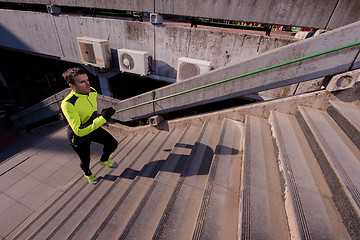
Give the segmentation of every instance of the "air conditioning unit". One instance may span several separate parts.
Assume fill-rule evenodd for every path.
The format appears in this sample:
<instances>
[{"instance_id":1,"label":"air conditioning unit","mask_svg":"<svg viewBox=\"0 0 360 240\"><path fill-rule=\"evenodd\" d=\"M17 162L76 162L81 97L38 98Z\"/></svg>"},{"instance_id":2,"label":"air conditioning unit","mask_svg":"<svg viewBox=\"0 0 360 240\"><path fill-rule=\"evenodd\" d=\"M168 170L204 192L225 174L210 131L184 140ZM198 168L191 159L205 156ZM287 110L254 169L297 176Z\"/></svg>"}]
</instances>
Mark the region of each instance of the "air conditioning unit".
<instances>
[{"instance_id":1,"label":"air conditioning unit","mask_svg":"<svg viewBox=\"0 0 360 240\"><path fill-rule=\"evenodd\" d=\"M163 18L160 14L156 13L150 13L150 22L153 24L162 24L163 22Z\"/></svg>"},{"instance_id":2,"label":"air conditioning unit","mask_svg":"<svg viewBox=\"0 0 360 240\"><path fill-rule=\"evenodd\" d=\"M178 59L177 78L177 82L199 75L203 73L209 72L211 69L211 62L209 61L200 60L196 59L182 57Z\"/></svg>"},{"instance_id":3,"label":"air conditioning unit","mask_svg":"<svg viewBox=\"0 0 360 240\"><path fill-rule=\"evenodd\" d=\"M151 57L148 52L135 50L127 49L118 49L118 56L120 71L125 72L142 75L140 76L148 75L149 71L149 67L152 62Z\"/></svg>"},{"instance_id":4,"label":"air conditioning unit","mask_svg":"<svg viewBox=\"0 0 360 240\"><path fill-rule=\"evenodd\" d=\"M48 13L56 15L54 14L60 14L61 12L61 8L56 6L50 5L45 6L47 7L47 9Z\"/></svg>"},{"instance_id":5,"label":"air conditioning unit","mask_svg":"<svg viewBox=\"0 0 360 240\"><path fill-rule=\"evenodd\" d=\"M111 64L111 54L108 40L99 39L88 37L77 37L77 39L79 47L81 53L82 61L86 64L102 68L109 68Z\"/></svg>"}]
</instances>

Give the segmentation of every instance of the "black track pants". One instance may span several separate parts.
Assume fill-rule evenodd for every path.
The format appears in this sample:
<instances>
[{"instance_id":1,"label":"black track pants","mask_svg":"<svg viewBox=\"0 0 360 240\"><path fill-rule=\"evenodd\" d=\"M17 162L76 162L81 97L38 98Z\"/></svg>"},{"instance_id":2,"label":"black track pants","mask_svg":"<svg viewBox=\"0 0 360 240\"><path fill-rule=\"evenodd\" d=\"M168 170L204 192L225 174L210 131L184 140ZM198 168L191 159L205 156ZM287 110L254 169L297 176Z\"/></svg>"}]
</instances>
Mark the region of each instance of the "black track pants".
<instances>
[{"instance_id":1,"label":"black track pants","mask_svg":"<svg viewBox=\"0 0 360 240\"><path fill-rule=\"evenodd\" d=\"M80 166L84 173L88 176L92 174L89 167L90 165L90 146L91 142L95 142L103 145L103 153L101 157L102 160L106 161L109 157L116 149L118 145L118 143L114 137L109 133L105 130L101 128L99 128L93 132L91 138L84 142L78 145L72 145L72 147L78 155L81 161Z\"/></svg>"}]
</instances>

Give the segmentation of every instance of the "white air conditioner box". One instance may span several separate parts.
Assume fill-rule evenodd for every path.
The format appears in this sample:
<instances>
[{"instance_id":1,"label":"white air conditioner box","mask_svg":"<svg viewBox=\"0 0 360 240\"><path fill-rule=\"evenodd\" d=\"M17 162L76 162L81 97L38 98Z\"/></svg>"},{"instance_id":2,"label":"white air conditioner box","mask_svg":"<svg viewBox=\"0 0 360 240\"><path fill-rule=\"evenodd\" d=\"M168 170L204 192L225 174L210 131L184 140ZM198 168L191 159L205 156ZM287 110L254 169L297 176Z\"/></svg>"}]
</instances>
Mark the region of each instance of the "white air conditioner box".
<instances>
[{"instance_id":1,"label":"white air conditioner box","mask_svg":"<svg viewBox=\"0 0 360 240\"><path fill-rule=\"evenodd\" d=\"M163 19L161 15L157 13L150 13L150 22L153 24L161 24L163 23Z\"/></svg>"},{"instance_id":2,"label":"white air conditioner box","mask_svg":"<svg viewBox=\"0 0 360 240\"><path fill-rule=\"evenodd\" d=\"M82 61L86 64L102 68L109 68L111 64L111 54L108 40L99 39L88 37L77 37L77 39L79 47L81 53Z\"/></svg>"},{"instance_id":3,"label":"white air conditioner box","mask_svg":"<svg viewBox=\"0 0 360 240\"><path fill-rule=\"evenodd\" d=\"M53 14L60 14L61 12L61 8L56 6L50 5L45 6L47 7L47 9L48 13Z\"/></svg>"},{"instance_id":4,"label":"white air conditioner box","mask_svg":"<svg viewBox=\"0 0 360 240\"><path fill-rule=\"evenodd\" d=\"M203 73L209 72L211 69L211 62L202 60L201 60L182 57L178 59L177 78L177 82L199 75Z\"/></svg>"},{"instance_id":5,"label":"white air conditioner box","mask_svg":"<svg viewBox=\"0 0 360 240\"><path fill-rule=\"evenodd\" d=\"M137 74L142 75L140 76L148 75L149 71L149 64L151 64L151 57L148 52L135 50L127 49L118 49L118 56L120 71L125 72Z\"/></svg>"}]
</instances>

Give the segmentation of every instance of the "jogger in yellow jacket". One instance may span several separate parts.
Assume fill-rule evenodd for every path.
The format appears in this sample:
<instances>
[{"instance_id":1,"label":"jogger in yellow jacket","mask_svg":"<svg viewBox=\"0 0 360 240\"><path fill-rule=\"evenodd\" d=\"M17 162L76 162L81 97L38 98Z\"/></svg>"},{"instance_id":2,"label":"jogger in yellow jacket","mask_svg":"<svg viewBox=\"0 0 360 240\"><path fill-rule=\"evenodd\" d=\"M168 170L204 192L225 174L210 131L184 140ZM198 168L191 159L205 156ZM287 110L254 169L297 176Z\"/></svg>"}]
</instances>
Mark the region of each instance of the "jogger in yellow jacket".
<instances>
[{"instance_id":1,"label":"jogger in yellow jacket","mask_svg":"<svg viewBox=\"0 0 360 240\"><path fill-rule=\"evenodd\" d=\"M66 98L62 101L61 108L63 113L69 124L68 129L68 138L72 147L79 156L81 162L80 166L89 182L96 184L99 180L92 173L90 169L90 145L93 141L104 145L103 153L99 161L99 163L112 168L118 167L116 163L112 161L110 155L114 152L117 147L118 143L115 138L101 127L105 123L106 123L116 111L112 108L106 108L102 110L101 115L98 115L97 110L97 93L95 89L90 87L90 84L85 70L81 68L71 68L66 71L63 74L64 79L72 90Z\"/></svg>"},{"instance_id":2,"label":"jogger in yellow jacket","mask_svg":"<svg viewBox=\"0 0 360 240\"><path fill-rule=\"evenodd\" d=\"M106 123L106 119L102 116L98 116L97 109L97 94L96 89L90 88L90 93L87 95L77 93L73 91L63 100L61 107L65 117L68 120L70 133L68 134L69 140L72 144L77 145L84 141L90 137L92 132L100 127L105 123Z\"/></svg>"}]
</instances>

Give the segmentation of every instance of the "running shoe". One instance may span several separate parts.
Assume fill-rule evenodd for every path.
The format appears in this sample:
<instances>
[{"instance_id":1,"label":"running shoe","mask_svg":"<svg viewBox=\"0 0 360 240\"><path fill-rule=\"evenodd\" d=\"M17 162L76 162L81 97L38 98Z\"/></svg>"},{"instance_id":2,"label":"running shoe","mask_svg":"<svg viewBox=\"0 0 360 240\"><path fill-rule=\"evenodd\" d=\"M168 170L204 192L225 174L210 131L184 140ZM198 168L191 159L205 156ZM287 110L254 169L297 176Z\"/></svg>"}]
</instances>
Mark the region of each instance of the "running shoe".
<instances>
[{"instance_id":1,"label":"running shoe","mask_svg":"<svg viewBox=\"0 0 360 240\"><path fill-rule=\"evenodd\" d=\"M111 160L111 156L107 161L104 162L100 160L99 161L100 164L108 166L110 168L117 168L118 166L119 165L115 162Z\"/></svg>"},{"instance_id":2,"label":"running shoe","mask_svg":"<svg viewBox=\"0 0 360 240\"><path fill-rule=\"evenodd\" d=\"M97 179L95 175L91 174L90 176L86 176L85 174L85 176L88 180L89 183L96 184L100 181L99 180L98 177Z\"/></svg>"}]
</instances>

